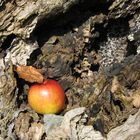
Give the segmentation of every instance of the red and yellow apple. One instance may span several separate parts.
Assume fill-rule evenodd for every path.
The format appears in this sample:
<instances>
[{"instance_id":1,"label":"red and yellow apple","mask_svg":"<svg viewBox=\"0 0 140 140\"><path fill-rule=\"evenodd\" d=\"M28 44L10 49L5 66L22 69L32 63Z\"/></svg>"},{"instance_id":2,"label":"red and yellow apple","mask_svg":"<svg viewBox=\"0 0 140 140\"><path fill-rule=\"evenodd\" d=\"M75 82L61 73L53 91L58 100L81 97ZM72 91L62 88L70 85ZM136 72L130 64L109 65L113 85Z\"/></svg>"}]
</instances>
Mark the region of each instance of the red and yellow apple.
<instances>
[{"instance_id":1,"label":"red and yellow apple","mask_svg":"<svg viewBox=\"0 0 140 140\"><path fill-rule=\"evenodd\" d=\"M42 114L53 114L58 113L64 108L65 104L65 95L63 90L61 86L54 80L48 80L50 79L46 80L43 83L39 84L35 84L30 87L28 94L28 102L31 108L37 112L37 113Z\"/></svg>"}]
</instances>

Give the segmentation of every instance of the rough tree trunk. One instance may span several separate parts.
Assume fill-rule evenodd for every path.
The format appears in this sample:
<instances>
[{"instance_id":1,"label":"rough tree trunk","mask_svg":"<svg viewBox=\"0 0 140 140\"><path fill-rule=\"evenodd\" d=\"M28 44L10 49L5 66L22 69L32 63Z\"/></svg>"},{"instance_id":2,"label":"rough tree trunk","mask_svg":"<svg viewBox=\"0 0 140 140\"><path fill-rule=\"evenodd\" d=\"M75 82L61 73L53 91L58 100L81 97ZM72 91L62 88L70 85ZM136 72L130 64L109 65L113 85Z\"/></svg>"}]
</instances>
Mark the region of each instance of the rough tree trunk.
<instances>
[{"instance_id":1,"label":"rough tree trunk","mask_svg":"<svg viewBox=\"0 0 140 140\"><path fill-rule=\"evenodd\" d=\"M31 34L37 25L41 20L49 17L58 15L58 14L66 12L71 6L76 4L79 1L75 0L66 1L60 0L47 0L49 1L44 0L40 0L36 1L32 0L33 1L24 0L20 1L20 0L7 0L3 1L0 1L0 44L1 48L0 71L0 119L1 117L0 124L1 128L0 129L1 134L0 135L1 138L5 138L7 136L7 132L8 122L11 120L13 112L16 110L16 97L17 95L16 80L14 77L13 68L13 64L17 65L18 64L22 65L26 65L27 62L26 62L30 55L38 46L37 42L31 39L30 38ZM10 42L9 38L12 38L11 42Z\"/></svg>"},{"instance_id":2,"label":"rough tree trunk","mask_svg":"<svg viewBox=\"0 0 140 140\"><path fill-rule=\"evenodd\" d=\"M108 12L101 18L102 23L105 19L107 21L112 19L123 18L129 15L133 15L137 12L140 5L139 0L108 0L110 1L105 0L101 1L97 0L92 0L92 3L90 0L86 1L78 0L24 0L0 0L0 53L0 110L0 138L3 139L9 138L7 132L8 134L8 126L13 118L13 114L17 109L17 99L18 91L16 79L13 70L13 66L18 64L23 65L27 65L27 61L30 57L31 53L39 47L38 43L36 39L33 35L33 31L40 26L49 19L57 18L58 16L68 12L75 6L82 6L86 8L88 7L92 7L93 11L97 4L100 10L100 5L106 5L109 7L107 8ZM99 23L99 20L95 21L93 26ZM98 17L99 13L94 15Z\"/></svg>"}]
</instances>

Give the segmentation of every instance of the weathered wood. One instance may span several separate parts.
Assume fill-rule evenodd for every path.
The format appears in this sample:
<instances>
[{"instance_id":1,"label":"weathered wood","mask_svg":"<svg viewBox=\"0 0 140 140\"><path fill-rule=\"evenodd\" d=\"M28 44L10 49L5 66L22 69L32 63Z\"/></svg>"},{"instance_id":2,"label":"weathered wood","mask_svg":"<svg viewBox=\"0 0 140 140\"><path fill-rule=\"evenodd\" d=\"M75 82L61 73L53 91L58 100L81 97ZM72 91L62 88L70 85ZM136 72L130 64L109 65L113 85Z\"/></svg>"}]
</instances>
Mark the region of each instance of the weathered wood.
<instances>
[{"instance_id":1,"label":"weathered wood","mask_svg":"<svg viewBox=\"0 0 140 140\"><path fill-rule=\"evenodd\" d=\"M78 0L72 0L68 1L62 0L47 0L49 1L43 0L30 0L32 1L22 0L23 1L18 0L14 1L15 0L8 1L8 0L2 3L1 1L1 5L0 20L1 18L0 25L0 36L6 36L12 34L14 34L22 37L23 38L29 38L30 36L30 35L36 26L37 23L43 18L49 17L51 15L56 15L63 12L63 13L67 11L70 7L78 2Z\"/></svg>"},{"instance_id":2,"label":"weathered wood","mask_svg":"<svg viewBox=\"0 0 140 140\"><path fill-rule=\"evenodd\" d=\"M1 58L0 61L0 94L0 119L1 117L0 126L0 132L1 130L0 138L3 139L7 137L8 128L8 124L7 124L11 119L13 117L13 113L16 109L16 95L18 90L16 87L16 80L14 77L13 68L13 64L17 64L26 65L27 61L28 58L29 60L30 55L38 46L37 42L28 39L39 21L43 18L49 17L49 16L54 14L55 15L64 12L66 12L68 8L72 5L77 3L79 1L75 0L68 1L58 0L47 0L49 1L43 0L33 1L21 0L23 1L17 0L10 0L0 1L0 46L2 46L4 42L8 35L14 34L15 36L14 41L13 39L12 43L5 47L9 49L8 50L5 58Z\"/></svg>"},{"instance_id":3,"label":"weathered wood","mask_svg":"<svg viewBox=\"0 0 140 140\"><path fill-rule=\"evenodd\" d=\"M83 2L79 0L29 0L31 1L25 0L0 0L0 48L3 45L7 37L11 35L15 35L14 39L9 44L9 46L3 46L8 49L3 50L5 57L0 59L0 119L1 117L0 126L0 132L1 130L0 138L2 139L6 138L7 134L7 130L8 124L11 120L13 113L16 109L16 94L18 90L16 87L16 80L14 76L13 69L12 65L20 64L25 66L27 64L27 60L30 56L33 51L39 47L36 40L32 38L32 34L35 29L41 24L44 19L48 19L53 17L57 17L57 15L65 13L73 6L79 4L85 5L84 3L88 6L96 7L96 3L101 3L97 0L91 2L84 0ZM104 0L103 3L106 5L110 4L109 11L106 15L106 20L111 19L115 19L125 17L134 14L137 10L139 8L140 4L139 0L112 0L108 1Z\"/></svg>"}]
</instances>

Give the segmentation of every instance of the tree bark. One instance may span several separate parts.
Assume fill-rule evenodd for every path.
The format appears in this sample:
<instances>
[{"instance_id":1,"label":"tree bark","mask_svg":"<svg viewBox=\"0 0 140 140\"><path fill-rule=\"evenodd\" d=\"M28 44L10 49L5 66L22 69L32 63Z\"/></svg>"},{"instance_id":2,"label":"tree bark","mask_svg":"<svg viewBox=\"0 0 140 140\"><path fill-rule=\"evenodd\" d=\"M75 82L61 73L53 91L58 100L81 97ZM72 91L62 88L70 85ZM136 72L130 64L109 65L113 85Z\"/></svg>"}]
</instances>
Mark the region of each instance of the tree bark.
<instances>
[{"instance_id":1,"label":"tree bark","mask_svg":"<svg viewBox=\"0 0 140 140\"><path fill-rule=\"evenodd\" d=\"M8 123L11 121L13 113L16 109L16 99L18 91L15 76L14 78L13 66L18 64L23 65L27 65L27 59L30 58L30 54L39 47L37 42L35 38L32 38L32 34L35 29L42 24L43 21L53 17L57 17L58 15L66 13L72 7L76 5L80 6L86 4L89 8L91 3L93 8L96 7L96 4L100 5L101 1L95 0L92 2L88 1L74 0L20 0L0 0L0 44L1 50L0 57L0 119L1 117L0 124L0 138L3 139L7 137L7 131ZM139 8L140 4L139 0L131 0L133 1L127 0L112 0L108 1L104 0L103 3L106 5L110 5L108 8L108 13L106 14L107 20L121 18L134 14L137 10Z\"/></svg>"}]
</instances>

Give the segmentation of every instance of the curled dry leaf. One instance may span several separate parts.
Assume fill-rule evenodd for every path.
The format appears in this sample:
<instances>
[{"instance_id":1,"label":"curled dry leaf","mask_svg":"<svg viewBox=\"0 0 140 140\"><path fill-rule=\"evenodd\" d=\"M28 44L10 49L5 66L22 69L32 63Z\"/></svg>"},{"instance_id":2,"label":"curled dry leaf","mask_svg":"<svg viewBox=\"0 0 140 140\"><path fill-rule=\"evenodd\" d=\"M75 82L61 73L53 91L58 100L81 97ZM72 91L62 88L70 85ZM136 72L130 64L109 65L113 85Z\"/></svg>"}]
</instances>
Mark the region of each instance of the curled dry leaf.
<instances>
[{"instance_id":1,"label":"curled dry leaf","mask_svg":"<svg viewBox=\"0 0 140 140\"><path fill-rule=\"evenodd\" d=\"M43 77L43 76L38 69L35 68L31 66L16 66L15 70L20 78L24 79L26 81L33 83L33 82L42 83L44 78Z\"/></svg>"}]
</instances>

